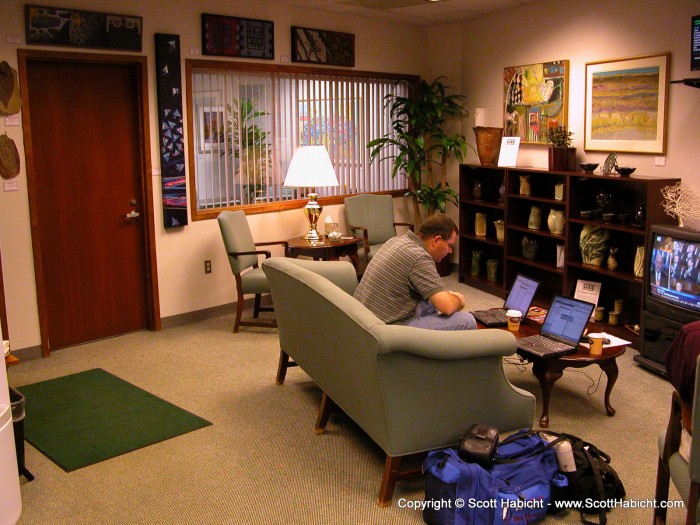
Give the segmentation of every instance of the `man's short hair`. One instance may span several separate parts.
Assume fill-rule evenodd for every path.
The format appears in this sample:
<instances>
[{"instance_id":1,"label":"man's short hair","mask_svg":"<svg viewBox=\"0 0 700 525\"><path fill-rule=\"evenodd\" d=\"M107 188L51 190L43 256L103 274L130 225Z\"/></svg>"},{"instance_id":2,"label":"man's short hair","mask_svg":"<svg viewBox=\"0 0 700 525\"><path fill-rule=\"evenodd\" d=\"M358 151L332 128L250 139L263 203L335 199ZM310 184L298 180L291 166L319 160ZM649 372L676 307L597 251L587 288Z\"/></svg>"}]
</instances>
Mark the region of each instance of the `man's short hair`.
<instances>
[{"instance_id":1,"label":"man's short hair","mask_svg":"<svg viewBox=\"0 0 700 525\"><path fill-rule=\"evenodd\" d=\"M454 221L448 216L442 213L435 213L424 220L418 230L417 234L421 239L426 240L438 236L446 240L450 239L452 232L458 233L458 228Z\"/></svg>"}]
</instances>

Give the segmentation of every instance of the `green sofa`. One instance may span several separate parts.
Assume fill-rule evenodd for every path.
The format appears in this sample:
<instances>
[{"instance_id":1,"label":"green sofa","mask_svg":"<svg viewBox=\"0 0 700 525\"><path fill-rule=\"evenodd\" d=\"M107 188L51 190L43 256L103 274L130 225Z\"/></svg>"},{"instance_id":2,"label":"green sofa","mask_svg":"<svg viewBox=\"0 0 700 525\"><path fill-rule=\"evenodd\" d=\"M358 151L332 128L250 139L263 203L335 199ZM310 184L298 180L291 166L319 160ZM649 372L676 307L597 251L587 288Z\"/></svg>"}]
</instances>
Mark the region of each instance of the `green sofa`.
<instances>
[{"instance_id":1,"label":"green sofa","mask_svg":"<svg viewBox=\"0 0 700 525\"><path fill-rule=\"evenodd\" d=\"M495 329L464 331L433 331L397 325L386 325L351 295L357 283L354 267L346 261L335 262L271 258L261 264L268 279L277 317L281 349L277 383L283 383L289 356L324 391L315 431L323 434L331 407L336 404L386 452L385 468L377 502L381 506L390 506L396 481L417 475L417 471L400 471L401 457L454 445L473 422L491 423L504 432L532 426L535 413L534 395L515 387L505 377L502 358L515 352L514 336L506 331Z\"/></svg>"}]
</instances>

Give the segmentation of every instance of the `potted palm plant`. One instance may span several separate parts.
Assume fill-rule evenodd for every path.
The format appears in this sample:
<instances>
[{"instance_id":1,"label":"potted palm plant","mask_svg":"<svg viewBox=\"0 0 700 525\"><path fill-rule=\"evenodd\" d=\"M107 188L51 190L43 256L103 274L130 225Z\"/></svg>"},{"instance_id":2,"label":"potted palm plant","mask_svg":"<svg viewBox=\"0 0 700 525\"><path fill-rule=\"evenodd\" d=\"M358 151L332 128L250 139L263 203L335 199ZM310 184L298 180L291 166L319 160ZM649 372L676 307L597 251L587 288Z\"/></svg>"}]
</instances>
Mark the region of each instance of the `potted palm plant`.
<instances>
[{"instance_id":1,"label":"potted palm plant","mask_svg":"<svg viewBox=\"0 0 700 525\"><path fill-rule=\"evenodd\" d=\"M264 197L269 181L269 176L271 160L271 152L266 140L270 132L266 131L257 124L257 119L270 113L258 109L256 101L252 99L233 99L233 106L227 103L227 133L226 138L228 154L234 158L237 164L236 168L241 182L247 189L247 198L249 203L253 203L256 197Z\"/></svg>"},{"instance_id":2,"label":"potted palm plant","mask_svg":"<svg viewBox=\"0 0 700 525\"><path fill-rule=\"evenodd\" d=\"M573 132L567 130L566 126L554 126L546 129L546 136L547 142L551 145L549 149L549 171L574 171L576 168L576 148L572 146L572 138Z\"/></svg>"},{"instance_id":3,"label":"potted palm plant","mask_svg":"<svg viewBox=\"0 0 700 525\"><path fill-rule=\"evenodd\" d=\"M466 138L458 133L451 134L444 128L448 122L468 115L468 110L463 106L464 96L446 93L447 88L442 81L443 77L439 77L430 83L424 80L412 86L408 97L389 95L386 101L393 119L390 133L367 143L370 150L370 162L393 159L392 176L402 174L407 178L409 195L413 206L413 223L419 226L422 214L429 215L437 211L444 212L447 202L457 203L457 194L447 183L447 162L452 157L461 162L467 147Z\"/></svg>"}]
</instances>

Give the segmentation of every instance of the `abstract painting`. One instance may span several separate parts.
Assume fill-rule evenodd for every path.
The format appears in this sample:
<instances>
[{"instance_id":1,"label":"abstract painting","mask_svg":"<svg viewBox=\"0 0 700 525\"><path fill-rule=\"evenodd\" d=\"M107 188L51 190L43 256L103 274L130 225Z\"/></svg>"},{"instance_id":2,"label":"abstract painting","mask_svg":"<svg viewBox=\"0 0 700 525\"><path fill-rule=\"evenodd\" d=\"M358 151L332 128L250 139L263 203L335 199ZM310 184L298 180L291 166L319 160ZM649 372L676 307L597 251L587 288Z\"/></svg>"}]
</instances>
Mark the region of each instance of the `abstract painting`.
<instances>
[{"instance_id":1,"label":"abstract painting","mask_svg":"<svg viewBox=\"0 0 700 525\"><path fill-rule=\"evenodd\" d=\"M25 5L26 39L27 44L68 46L141 52L142 47L142 17L79 10L31 5Z\"/></svg>"},{"instance_id":2,"label":"abstract painting","mask_svg":"<svg viewBox=\"0 0 700 525\"><path fill-rule=\"evenodd\" d=\"M667 95L670 54L658 54L617 60L586 63L585 131L584 149L591 151L606 151L660 154L665 154L666 129Z\"/></svg>"},{"instance_id":3,"label":"abstract painting","mask_svg":"<svg viewBox=\"0 0 700 525\"><path fill-rule=\"evenodd\" d=\"M568 126L568 83L569 63L568 59L549 62L504 68L503 82L504 104L504 136L519 136L522 144L546 144L546 130L551 127Z\"/></svg>"},{"instance_id":4,"label":"abstract painting","mask_svg":"<svg viewBox=\"0 0 700 525\"><path fill-rule=\"evenodd\" d=\"M162 200L164 229L184 226L188 223L186 189L181 80L180 49L179 35L155 34L157 84L161 171Z\"/></svg>"},{"instance_id":5,"label":"abstract painting","mask_svg":"<svg viewBox=\"0 0 700 525\"><path fill-rule=\"evenodd\" d=\"M204 55L212 55L247 58L274 59L274 25L272 21L258 20L207 14L202 14L202 51Z\"/></svg>"},{"instance_id":6,"label":"abstract painting","mask_svg":"<svg viewBox=\"0 0 700 525\"><path fill-rule=\"evenodd\" d=\"M336 32L298 27L292 27L292 61L295 62L354 67L355 63L355 38L354 34Z\"/></svg>"}]
</instances>

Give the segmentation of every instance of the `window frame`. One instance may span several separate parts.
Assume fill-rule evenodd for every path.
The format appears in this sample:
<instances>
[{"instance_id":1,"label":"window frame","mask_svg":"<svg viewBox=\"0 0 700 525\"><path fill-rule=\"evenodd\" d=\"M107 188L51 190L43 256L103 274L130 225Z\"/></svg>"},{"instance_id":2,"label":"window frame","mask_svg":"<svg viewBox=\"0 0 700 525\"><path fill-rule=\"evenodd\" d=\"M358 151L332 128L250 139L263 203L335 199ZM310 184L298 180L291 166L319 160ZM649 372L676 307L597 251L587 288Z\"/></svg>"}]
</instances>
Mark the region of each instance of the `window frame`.
<instances>
[{"instance_id":1,"label":"window frame","mask_svg":"<svg viewBox=\"0 0 700 525\"><path fill-rule=\"evenodd\" d=\"M188 160L189 206L192 221L215 219L223 210L242 210L247 214L254 214L297 209L306 202L307 198L255 204L248 204L207 209L198 209L197 204L195 163L196 159L194 132L194 115L192 79L193 69L199 68L263 72L279 72L301 74L314 74L368 78L378 78L393 80L402 80L415 85L420 81L420 76L416 75L351 70L309 66L296 66L251 62L192 59L185 59L186 109L186 119ZM342 204L346 196L355 194L345 194L318 198L318 202L322 205ZM372 193L400 196L405 195L408 185L404 189L376 192Z\"/></svg>"}]
</instances>

